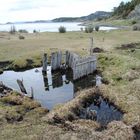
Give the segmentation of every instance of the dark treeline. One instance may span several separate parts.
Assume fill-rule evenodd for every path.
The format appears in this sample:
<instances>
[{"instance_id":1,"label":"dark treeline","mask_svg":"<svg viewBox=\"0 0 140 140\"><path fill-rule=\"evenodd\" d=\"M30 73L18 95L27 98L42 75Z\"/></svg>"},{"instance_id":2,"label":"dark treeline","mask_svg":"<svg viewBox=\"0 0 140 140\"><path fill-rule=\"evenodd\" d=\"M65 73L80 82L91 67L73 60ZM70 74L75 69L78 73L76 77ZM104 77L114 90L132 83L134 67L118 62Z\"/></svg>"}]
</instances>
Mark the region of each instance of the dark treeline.
<instances>
[{"instance_id":1,"label":"dark treeline","mask_svg":"<svg viewBox=\"0 0 140 140\"><path fill-rule=\"evenodd\" d=\"M130 2L125 3L122 1L118 7L114 7L113 12L113 16L118 16L120 18L126 18L132 10L134 10L137 5L140 4L140 0L133 0Z\"/></svg>"}]
</instances>

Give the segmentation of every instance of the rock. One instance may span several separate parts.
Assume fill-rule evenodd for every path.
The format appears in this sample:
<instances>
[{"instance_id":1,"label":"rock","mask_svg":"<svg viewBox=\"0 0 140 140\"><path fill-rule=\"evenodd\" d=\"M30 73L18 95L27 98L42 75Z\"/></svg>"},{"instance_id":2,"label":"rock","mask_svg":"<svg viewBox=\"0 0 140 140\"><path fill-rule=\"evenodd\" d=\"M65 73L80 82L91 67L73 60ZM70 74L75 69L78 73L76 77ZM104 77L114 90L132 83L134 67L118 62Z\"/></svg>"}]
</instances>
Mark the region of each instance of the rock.
<instances>
[{"instance_id":1,"label":"rock","mask_svg":"<svg viewBox=\"0 0 140 140\"><path fill-rule=\"evenodd\" d=\"M0 92L1 94L4 90L1 86L0 88Z\"/></svg>"},{"instance_id":2,"label":"rock","mask_svg":"<svg viewBox=\"0 0 140 140\"><path fill-rule=\"evenodd\" d=\"M100 48L97 47L93 49L93 53L99 53L104 52L104 50Z\"/></svg>"},{"instance_id":3,"label":"rock","mask_svg":"<svg viewBox=\"0 0 140 140\"><path fill-rule=\"evenodd\" d=\"M140 19L140 3L139 6L138 4L132 12L130 12L130 14L128 16L128 18L136 19Z\"/></svg>"},{"instance_id":4,"label":"rock","mask_svg":"<svg viewBox=\"0 0 140 140\"><path fill-rule=\"evenodd\" d=\"M37 69L34 71L37 73L40 71Z\"/></svg>"}]
</instances>

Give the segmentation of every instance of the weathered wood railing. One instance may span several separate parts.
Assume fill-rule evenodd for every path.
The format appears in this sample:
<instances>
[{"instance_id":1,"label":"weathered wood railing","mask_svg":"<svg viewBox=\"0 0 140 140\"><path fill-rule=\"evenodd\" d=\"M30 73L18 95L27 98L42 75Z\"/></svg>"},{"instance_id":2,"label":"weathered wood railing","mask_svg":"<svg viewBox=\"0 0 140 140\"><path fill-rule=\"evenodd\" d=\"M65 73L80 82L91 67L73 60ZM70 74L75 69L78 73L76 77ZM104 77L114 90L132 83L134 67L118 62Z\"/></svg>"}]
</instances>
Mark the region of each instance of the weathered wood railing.
<instances>
[{"instance_id":1,"label":"weathered wood railing","mask_svg":"<svg viewBox=\"0 0 140 140\"><path fill-rule=\"evenodd\" d=\"M73 71L73 80L79 79L80 78L84 76L86 76L91 73L93 73L96 69L96 57L94 56L90 56L86 58L82 58L74 62L73 69L72 67Z\"/></svg>"},{"instance_id":2,"label":"weathered wood railing","mask_svg":"<svg viewBox=\"0 0 140 140\"><path fill-rule=\"evenodd\" d=\"M62 52L58 51L60 52L53 52L51 55L51 67L52 71L56 70L61 68L62 60Z\"/></svg>"},{"instance_id":3,"label":"weathered wood railing","mask_svg":"<svg viewBox=\"0 0 140 140\"><path fill-rule=\"evenodd\" d=\"M66 51L66 58L65 62L66 64L69 68L73 68L74 62L78 60L79 59L81 58L76 54L68 51Z\"/></svg>"},{"instance_id":4,"label":"weathered wood railing","mask_svg":"<svg viewBox=\"0 0 140 140\"><path fill-rule=\"evenodd\" d=\"M78 55L74 53L67 51L66 50L65 59L65 64L66 68L68 67L72 69L73 71L73 80L75 80L87 75L94 72L96 69L96 57L92 55L91 55L88 57L82 58ZM58 69L61 69L62 63L62 52L58 51L60 52L56 52L52 53L51 58L51 67L52 71L54 71ZM45 54L44 53L43 66L43 71L46 71L47 69L47 64L44 64L45 63L47 63L47 54ZM93 40L92 41L93 43Z\"/></svg>"}]
</instances>

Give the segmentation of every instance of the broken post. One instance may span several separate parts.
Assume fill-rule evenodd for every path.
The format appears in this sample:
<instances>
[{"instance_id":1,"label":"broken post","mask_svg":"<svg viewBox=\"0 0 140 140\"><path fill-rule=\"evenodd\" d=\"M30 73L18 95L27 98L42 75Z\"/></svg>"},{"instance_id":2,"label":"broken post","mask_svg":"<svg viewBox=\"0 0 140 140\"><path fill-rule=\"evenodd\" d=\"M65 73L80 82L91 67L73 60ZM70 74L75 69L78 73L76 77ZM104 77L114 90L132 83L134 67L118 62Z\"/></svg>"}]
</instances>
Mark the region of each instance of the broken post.
<instances>
[{"instance_id":1,"label":"broken post","mask_svg":"<svg viewBox=\"0 0 140 140\"><path fill-rule=\"evenodd\" d=\"M17 78L17 82L19 86L22 93L27 94L27 92L23 84L23 81L22 81L18 79Z\"/></svg>"},{"instance_id":2,"label":"broken post","mask_svg":"<svg viewBox=\"0 0 140 140\"><path fill-rule=\"evenodd\" d=\"M51 56L51 67L52 71L54 71L61 68L62 57L62 53L60 51L58 52L53 52Z\"/></svg>"},{"instance_id":3,"label":"broken post","mask_svg":"<svg viewBox=\"0 0 140 140\"><path fill-rule=\"evenodd\" d=\"M90 55L94 54L93 53L93 37L90 37Z\"/></svg>"},{"instance_id":4,"label":"broken post","mask_svg":"<svg viewBox=\"0 0 140 140\"><path fill-rule=\"evenodd\" d=\"M43 60L43 67L42 72L47 73L47 55L48 54L44 53Z\"/></svg>"}]
</instances>

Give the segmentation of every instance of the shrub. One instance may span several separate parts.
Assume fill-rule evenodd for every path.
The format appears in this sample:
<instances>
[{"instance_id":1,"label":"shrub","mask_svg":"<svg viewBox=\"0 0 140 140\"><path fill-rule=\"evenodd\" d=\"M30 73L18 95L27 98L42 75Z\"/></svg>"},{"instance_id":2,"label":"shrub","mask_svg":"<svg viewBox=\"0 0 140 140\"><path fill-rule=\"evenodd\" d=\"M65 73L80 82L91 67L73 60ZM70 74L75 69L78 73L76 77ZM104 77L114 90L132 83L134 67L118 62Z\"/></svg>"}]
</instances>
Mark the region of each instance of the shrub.
<instances>
[{"instance_id":1,"label":"shrub","mask_svg":"<svg viewBox=\"0 0 140 140\"><path fill-rule=\"evenodd\" d=\"M38 33L37 30L36 31L34 28L33 33Z\"/></svg>"},{"instance_id":2,"label":"shrub","mask_svg":"<svg viewBox=\"0 0 140 140\"><path fill-rule=\"evenodd\" d=\"M133 27L133 31L140 31L140 25L136 25L134 26Z\"/></svg>"},{"instance_id":3,"label":"shrub","mask_svg":"<svg viewBox=\"0 0 140 140\"><path fill-rule=\"evenodd\" d=\"M18 29L18 32L23 33L28 33L28 31L24 29L20 29L19 31Z\"/></svg>"},{"instance_id":4,"label":"shrub","mask_svg":"<svg viewBox=\"0 0 140 140\"><path fill-rule=\"evenodd\" d=\"M25 39L25 37L21 35L19 35L19 39Z\"/></svg>"},{"instance_id":5,"label":"shrub","mask_svg":"<svg viewBox=\"0 0 140 140\"><path fill-rule=\"evenodd\" d=\"M135 24L138 22L134 20L131 22L133 26Z\"/></svg>"},{"instance_id":6,"label":"shrub","mask_svg":"<svg viewBox=\"0 0 140 140\"><path fill-rule=\"evenodd\" d=\"M85 27L85 32L88 33L92 33L93 31L93 27L92 26L89 26Z\"/></svg>"},{"instance_id":7,"label":"shrub","mask_svg":"<svg viewBox=\"0 0 140 140\"><path fill-rule=\"evenodd\" d=\"M99 26L95 26L95 31L99 31Z\"/></svg>"},{"instance_id":8,"label":"shrub","mask_svg":"<svg viewBox=\"0 0 140 140\"><path fill-rule=\"evenodd\" d=\"M66 32L66 28L64 26L60 26L59 29L59 33L65 33Z\"/></svg>"}]
</instances>

